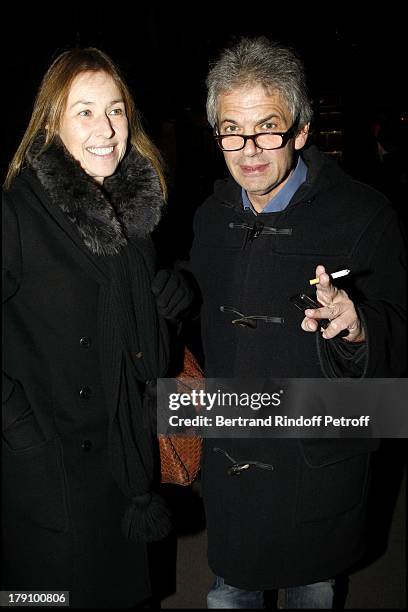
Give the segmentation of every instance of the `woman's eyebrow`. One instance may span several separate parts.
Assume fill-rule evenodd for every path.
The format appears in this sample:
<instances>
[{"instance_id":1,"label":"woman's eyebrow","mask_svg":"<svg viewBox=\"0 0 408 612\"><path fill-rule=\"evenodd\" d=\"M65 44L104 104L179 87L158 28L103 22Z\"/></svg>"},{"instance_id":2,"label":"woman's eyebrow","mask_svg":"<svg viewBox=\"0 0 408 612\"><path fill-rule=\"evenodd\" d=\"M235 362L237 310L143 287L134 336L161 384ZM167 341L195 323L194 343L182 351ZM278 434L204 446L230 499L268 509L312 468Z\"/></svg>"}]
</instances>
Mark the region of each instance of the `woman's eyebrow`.
<instances>
[{"instance_id":1,"label":"woman's eyebrow","mask_svg":"<svg viewBox=\"0 0 408 612\"><path fill-rule=\"evenodd\" d=\"M85 105L93 105L94 103L95 102L84 100L79 100L75 102L69 107L71 108L75 107L75 106L80 104ZM124 100L122 99L117 99L110 101L107 106L110 106L119 103L124 103Z\"/></svg>"}]
</instances>

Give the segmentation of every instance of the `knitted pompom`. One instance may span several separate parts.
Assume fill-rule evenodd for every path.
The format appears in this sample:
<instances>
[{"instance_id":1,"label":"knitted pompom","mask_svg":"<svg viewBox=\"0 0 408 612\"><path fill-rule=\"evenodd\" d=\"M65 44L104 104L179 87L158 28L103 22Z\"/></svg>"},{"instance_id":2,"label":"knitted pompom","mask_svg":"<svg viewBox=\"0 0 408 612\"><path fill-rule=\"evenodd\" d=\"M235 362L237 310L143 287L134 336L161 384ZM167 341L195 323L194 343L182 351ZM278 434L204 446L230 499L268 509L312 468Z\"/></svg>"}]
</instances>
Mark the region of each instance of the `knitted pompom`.
<instances>
[{"instance_id":1,"label":"knitted pompom","mask_svg":"<svg viewBox=\"0 0 408 612\"><path fill-rule=\"evenodd\" d=\"M149 492L145 494L133 497L125 512L122 523L122 528L126 536L130 539L139 542L150 542L162 539L170 533L171 529L171 515L169 507L163 498L157 494Z\"/></svg>"}]
</instances>

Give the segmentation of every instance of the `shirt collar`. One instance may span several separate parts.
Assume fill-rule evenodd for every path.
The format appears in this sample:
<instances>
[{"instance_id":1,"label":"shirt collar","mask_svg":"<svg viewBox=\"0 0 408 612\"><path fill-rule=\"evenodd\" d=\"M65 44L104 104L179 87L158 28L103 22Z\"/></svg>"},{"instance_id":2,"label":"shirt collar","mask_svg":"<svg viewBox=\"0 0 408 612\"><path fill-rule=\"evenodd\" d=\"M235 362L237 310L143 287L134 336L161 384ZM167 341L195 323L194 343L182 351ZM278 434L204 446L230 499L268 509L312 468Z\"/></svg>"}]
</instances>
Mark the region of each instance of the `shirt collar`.
<instances>
[{"instance_id":1,"label":"shirt collar","mask_svg":"<svg viewBox=\"0 0 408 612\"><path fill-rule=\"evenodd\" d=\"M261 213L257 213L249 199L245 190L242 187L242 201L244 210L250 209L255 215L259 214L282 211L286 208L295 193L301 184L306 180L307 172L307 166L300 156L295 169L284 186L276 195L271 198L263 209Z\"/></svg>"}]
</instances>

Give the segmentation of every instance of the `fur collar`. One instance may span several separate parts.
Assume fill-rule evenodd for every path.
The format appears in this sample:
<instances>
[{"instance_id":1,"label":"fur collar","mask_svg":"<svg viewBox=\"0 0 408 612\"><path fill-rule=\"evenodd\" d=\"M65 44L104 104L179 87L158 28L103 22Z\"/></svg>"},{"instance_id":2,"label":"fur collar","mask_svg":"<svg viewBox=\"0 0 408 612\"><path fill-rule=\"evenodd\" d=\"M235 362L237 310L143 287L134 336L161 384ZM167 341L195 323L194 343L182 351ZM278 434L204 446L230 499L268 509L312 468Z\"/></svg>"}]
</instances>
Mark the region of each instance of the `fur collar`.
<instances>
[{"instance_id":1,"label":"fur collar","mask_svg":"<svg viewBox=\"0 0 408 612\"><path fill-rule=\"evenodd\" d=\"M159 222L163 205L163 199L159 179L151 163L132 148L127 153L113 176L104 179L103 187L83 171L79 163L72 157L58 137L41 155L37 155L43 143L43 138L37 138L30 150L28 161L53 203L59 206L62 210L76 226L84 243L94 255L116 255L132 236L145 236L151 233Z\"/></svg>"}]
</instances>

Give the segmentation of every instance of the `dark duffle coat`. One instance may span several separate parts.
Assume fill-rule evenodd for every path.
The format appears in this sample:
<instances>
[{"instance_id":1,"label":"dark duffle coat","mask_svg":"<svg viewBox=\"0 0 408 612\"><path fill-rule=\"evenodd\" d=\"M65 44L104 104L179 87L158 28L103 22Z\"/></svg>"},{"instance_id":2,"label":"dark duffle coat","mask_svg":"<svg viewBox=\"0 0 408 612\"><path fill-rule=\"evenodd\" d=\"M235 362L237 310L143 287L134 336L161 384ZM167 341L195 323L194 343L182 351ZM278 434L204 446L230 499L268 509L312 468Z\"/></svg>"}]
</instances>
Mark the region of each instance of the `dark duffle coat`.
<instances>
[{"instance_id":1,"label":"dark duffle coat","mask_svg":"<svg viewBox=\"0 0 408 612\"><path fill-rule=\"evenodd\" d=\"M5 192L3 205L4 257L4 360L5 380L3 412L3 590L69 590L71 607L129 607L151 595L145 545L132 542L121 531L122 516L129 502L118 479L113 476L112 463L127 458L108 440L112 432L124 436L123 431L112 427L117 402L125 384L129 386L130 411L138 409L145 380L166 374L168 348L165 328L159 319L149 285L155 271L155 255L149 236L161 215L162 199L158 179L150 164L132 150L122 161L115 175L104 182L103 191L61 147L53 146L15 179L10 190ZM145 443L151 444L146 422Z\"/></svg>"},{"instance_id":2,"label":"dark duffle coat","mask_svg":"<svg viewBox=\"0 0 408 612\"><path fill-rule=\"evenodd\" d=\"M388 201L376 191L351 179L330 159L312 147L302 154L308 168L307 178L284 211L257 215L243 210L240 187L230 178L216 183L214 193L197 211L190 265L203 294L202 329L207 377L317 378L324 376L394 377L404 372L404 297L403 247L395 215ZM369 440L301 439L208 439L202 466L203 490L208 522L208 555L211 569L231 585L245 589L264 589L305 584L330 577L347 568L362 555L369 458L369 452L375 445ZM299 327L303 316L288 299L299 292L314 293L308 282L315 274L316 264L324 264L328 272L348 268L353 272L340 283L356 302L367 334L366 344L351 346L341 339L324 341L320 334L306 333ZM257 460L274 466L274 471L253 467L236 476L229 476L227 470L232 462L221 452L213 452L214 447L220 447L236 460ZM232 307L244 315L259 315L284 318L282 323L258 321L256 329L232 324L237 315L219 310L221 306Z\"/></svg>"}]
</instances>

